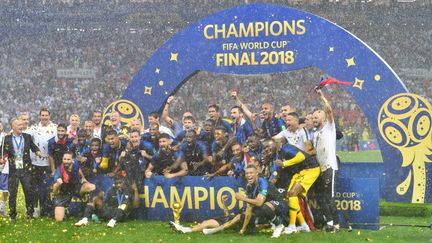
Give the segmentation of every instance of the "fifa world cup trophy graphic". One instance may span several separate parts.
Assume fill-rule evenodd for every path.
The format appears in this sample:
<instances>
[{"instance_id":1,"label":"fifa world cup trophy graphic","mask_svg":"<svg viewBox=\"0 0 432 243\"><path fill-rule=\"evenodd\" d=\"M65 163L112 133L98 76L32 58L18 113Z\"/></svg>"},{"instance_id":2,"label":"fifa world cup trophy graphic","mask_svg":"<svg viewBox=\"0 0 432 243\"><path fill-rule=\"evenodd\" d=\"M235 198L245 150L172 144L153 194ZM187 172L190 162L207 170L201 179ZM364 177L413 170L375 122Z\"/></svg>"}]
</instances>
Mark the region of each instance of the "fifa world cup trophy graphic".
<instances>
[{"instance_id":1,"label":"fifa world cup trophy graphic","mask_svg":"<svg viewBox=\"0 0 432 243\"><path fill-rule=\"evenodd\" d=\"M432 107L428 101L419 95L408 93L399 93L389 98L383 105L380 110L378 117L378 125L381 135L387 143L401 152L403 158L401 167L409 167L409 172L406 178L397 186L396 191L399 195L405 195L412 183L413 189L411 202L416 203L424 203L425 199L427 175L425 163L432 163L432 131L431 127Z\"/></svg>"},{"instance_id":2,"label":"fifa world cup trophy graphic","mask_svg":"<svg viewBox=\"0 0 432 243\"><path fill-rule=\"evenodd\" d=\"M183 206L181 202L175 202L172 204L172 208L174 221L176 224L180 224L180 217Z\"/></svg>"}]
</instances>

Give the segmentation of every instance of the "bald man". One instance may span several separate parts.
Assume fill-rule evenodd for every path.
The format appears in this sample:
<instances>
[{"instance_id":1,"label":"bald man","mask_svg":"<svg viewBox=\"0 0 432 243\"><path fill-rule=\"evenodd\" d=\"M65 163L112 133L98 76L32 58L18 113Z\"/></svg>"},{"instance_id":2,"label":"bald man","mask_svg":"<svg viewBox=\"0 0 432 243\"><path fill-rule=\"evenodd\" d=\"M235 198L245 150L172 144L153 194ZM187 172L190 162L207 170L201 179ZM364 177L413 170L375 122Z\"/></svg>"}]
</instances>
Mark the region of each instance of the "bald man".
<instances>
[{"instance_id":1,"label":"bald man","mask_svg":"<svg viewBox=\"0 0 432 243\"><path fill-rule=\"evenodd\" d=\"M320 165L321 173L317 180L317 186L316 193L317 191L320 206L327 221L327 225L325 227L326 231L334 232L339 231L339 220L334 197L335 195L335 182L338 166L336 156L336 129L332 109L329 103L320 89L316 90L323 104L324 110L318 110L313 113L313 121L314 125L317 130L313 138L313 143L315 147L317 159Z\"/></svg>"},{"instance_id":2,"label":"bald man","mask_svg":"<svg viewBox=\"0 0 432 243\"><path fill-rule=\"evenodd\" d=\"M261 128L262 129L264 133L264 138L269 139L278 134L282 131L286 129L284 122L282 119L275 117L273 104L268 103L264 103L261 107L261 115L264 120L263 120Z\"/></svg>"}]
</instances>

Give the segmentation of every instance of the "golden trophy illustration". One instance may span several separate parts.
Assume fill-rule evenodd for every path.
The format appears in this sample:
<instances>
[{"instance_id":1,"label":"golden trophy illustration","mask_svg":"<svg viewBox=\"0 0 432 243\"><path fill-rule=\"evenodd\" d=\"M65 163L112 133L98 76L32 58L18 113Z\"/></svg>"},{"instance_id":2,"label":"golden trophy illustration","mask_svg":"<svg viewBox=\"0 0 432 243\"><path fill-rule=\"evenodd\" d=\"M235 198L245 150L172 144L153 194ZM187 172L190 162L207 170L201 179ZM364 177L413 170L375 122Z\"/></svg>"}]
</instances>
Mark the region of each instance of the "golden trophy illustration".
<instances>
[{"instance_id":1,"label":"golden trophy illustration","mask_svg":"<svg viewBox=\"0 0 432 243\"><path fill-rule=\"evenodd\" d=\"M181 223L180 222L180 217L183 206L180 201L179 203L178 201L172 204L173 215L174 221L177 224Z\"/></svg>"}]
</instances>

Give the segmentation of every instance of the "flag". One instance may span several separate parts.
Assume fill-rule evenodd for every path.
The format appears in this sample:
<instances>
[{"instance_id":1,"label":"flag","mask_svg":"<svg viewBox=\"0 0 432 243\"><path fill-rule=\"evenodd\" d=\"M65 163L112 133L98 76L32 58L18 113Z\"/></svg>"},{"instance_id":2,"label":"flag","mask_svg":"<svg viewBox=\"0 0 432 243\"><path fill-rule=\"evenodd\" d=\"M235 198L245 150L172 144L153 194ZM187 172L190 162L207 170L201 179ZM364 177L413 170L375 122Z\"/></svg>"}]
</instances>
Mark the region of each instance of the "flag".
<instances>
[{"instance_id":1,"label":"flag","mask_svg":"<svg viewBox=\"0 0 432 243\"><path fill-rule=\"evenodd\" d=\"M334 78L328 78L326 79L322 78L319 84L315 88L315 90L321 89L325 86L329 84L338 84L349 85L353 83L351 82L341 81Z\"/></svg>"}]
</instances>

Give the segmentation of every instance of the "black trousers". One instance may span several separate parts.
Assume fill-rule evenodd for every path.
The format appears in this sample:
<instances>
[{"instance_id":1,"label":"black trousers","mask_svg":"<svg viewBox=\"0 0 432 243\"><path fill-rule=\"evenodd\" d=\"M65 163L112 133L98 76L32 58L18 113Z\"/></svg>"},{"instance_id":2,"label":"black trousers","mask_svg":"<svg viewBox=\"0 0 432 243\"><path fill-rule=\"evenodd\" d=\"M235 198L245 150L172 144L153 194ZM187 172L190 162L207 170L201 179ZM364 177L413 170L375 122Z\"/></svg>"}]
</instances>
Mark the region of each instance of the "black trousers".
<instances>
[{"instance_id":1,"label":"black trousers","mask_svg":"<svg viewBox=\"0 0 432 243\"><path fill-rule=\"evenodd\" d=\"M337 172L329 167L327 170L321 173L316 182L316 192L318 197L318 203L322 211L323 216L325 217L325 221L328 222L333 221L333 225L339 224L339 218L336 206L335 199L335 182L337 176Z\"/></svg>"},{"instance_id":2,"label":"black trousers","mask_svg":"<svg viewBox=\"0 0 432 243\"><path fill-rule=\"evenodd\" d=\"M26 209L27 216L32 216L34 211L34 185L32 185L32 176L31 171L22 169L18 169L20 170L16 170L9 174L8 181L8 188L10 196L9 197L9 213L11 218L15 218L17 214L16 210L16 206L17 194L19 183L21 183L25 197Z\"/></svg>"},{"instance_id":3,"label":"black trousers","mask_svg":"<svg viewBox=\"0 0 432 243\"><path fill-rule=\"evenodd\" d=\"M40 205L41 211L41 216L49 216L53 214L53 206L52 201L50 196L52 183L52 179L50 173L51 171L49 166L35 166L34 164L32 174L35 193L34 191L34 202L35 206Z\"/></svg>"},{"instance_id":4,"label":"black trousers","mask_svg":"<svg viewBox=\"0 0 432 243\"><path fill-rule=\"evenodd\" d=\"M96 213L99 217L105 220L115 219L117 222L126 220L130 212L122 210L116 207L111 207L104 205L101 209L97 210L94 209L92 205L87 205L84 212L84 217L91 218L92 213Z\"/></svg>"}]
</instances>

